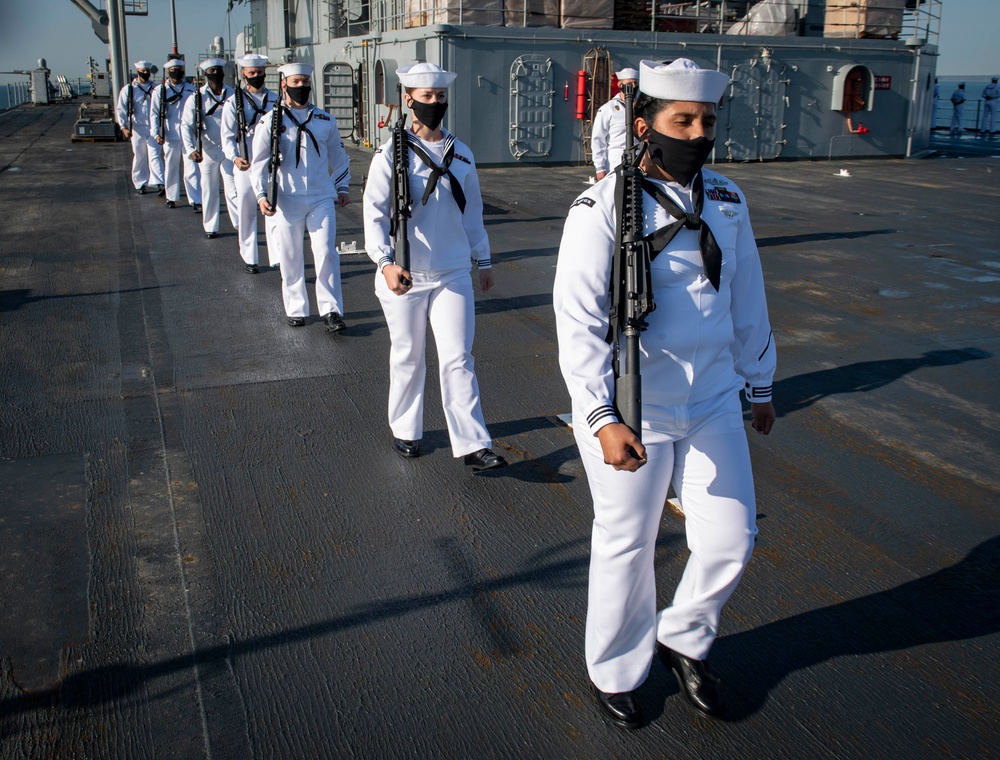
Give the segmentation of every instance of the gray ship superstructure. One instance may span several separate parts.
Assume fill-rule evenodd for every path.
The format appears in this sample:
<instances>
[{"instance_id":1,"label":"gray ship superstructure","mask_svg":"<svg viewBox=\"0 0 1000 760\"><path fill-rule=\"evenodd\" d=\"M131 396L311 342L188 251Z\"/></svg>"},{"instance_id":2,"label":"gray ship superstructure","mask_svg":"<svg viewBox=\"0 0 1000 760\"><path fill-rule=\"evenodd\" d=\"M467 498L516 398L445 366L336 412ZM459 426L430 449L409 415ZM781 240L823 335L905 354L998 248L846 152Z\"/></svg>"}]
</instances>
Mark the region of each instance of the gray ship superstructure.
<instances>
[{"instance_id":1,"label":"gray ship superstructure","mask_svg":"<svg viewBox=\"0 0 1000 760\"><path fill-rule=\"evenodd\" d=\"M396 97L396 67L406 62L423 59L460 73L444 125L468 141L480 164L499 165L530 162L575 163L589 161L589 127L594 113L614 92L613 72L645 58L664 60L683 56L730 74L733 81L721 105L715 161L732 161L914 155L928 148L942 0L708 0L666 3L631 0L383 0L249 0L252 23L237 41L237 51L265 52L274 63L295 60L313 63L323 86L316 99L336 116L345 137L372 148L388 139L391 109Z\"/></svg>"}]
</instances>

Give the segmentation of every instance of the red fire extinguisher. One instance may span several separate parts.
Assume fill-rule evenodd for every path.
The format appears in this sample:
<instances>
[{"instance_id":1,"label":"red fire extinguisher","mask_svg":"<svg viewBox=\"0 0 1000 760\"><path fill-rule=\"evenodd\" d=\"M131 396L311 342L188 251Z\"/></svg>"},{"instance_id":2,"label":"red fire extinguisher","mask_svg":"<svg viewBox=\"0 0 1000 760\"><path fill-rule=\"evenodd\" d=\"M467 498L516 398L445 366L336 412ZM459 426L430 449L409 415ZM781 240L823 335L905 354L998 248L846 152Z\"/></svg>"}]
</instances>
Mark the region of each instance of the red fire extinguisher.
<instances>
[{"instance_id":1,"label":"red fire extinguisher","mask_svg":"<svg viewBox=\"0 0 1000 760\"><path fill-rule=\"evenodd\" d=\"M587 97L587 74L585 70L579 70L577 74L576 120L585 120L587 111L586 105Z\"/></svg>"}]
</instances>

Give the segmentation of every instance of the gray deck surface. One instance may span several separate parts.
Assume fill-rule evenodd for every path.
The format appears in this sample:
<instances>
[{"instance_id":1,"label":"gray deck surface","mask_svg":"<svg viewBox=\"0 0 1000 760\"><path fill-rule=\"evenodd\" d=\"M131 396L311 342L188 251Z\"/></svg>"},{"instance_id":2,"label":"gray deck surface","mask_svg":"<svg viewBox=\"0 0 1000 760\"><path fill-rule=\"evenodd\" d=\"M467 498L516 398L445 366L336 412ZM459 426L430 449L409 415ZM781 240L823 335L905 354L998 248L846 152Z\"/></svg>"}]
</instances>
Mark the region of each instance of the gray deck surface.
<instances>
[{"instance_id":1,"label":"gray deck surface","mask_svg":"<svg viewBox=\"0 0 1000 760\"><path fill-rule=\"evenodd\" d=\"M1000 401L1000 148L963 141L946 149L965 158L719 165L748 196L762 256L779 356L774 401L780 417L768 439L750 433L759 502L759 540L750 568L728 609L712 658L732 705L726 722L709 722L690 711L658 661L640 693L650 724L632 734L605 724L592 702L582 655L590 513L588 489L570 431L554 419L570 405L558 368L550 290L564 213L589 174L583 166L482 170L497 287L477 297L477 366L487 423L511 467L483 477L471 477L450 454L430 351L425 456L409 462L393 453L385 417L388 339L366 256L342 256L349 332L333 338L317 320L298 330L285 326L277 272L244 274L232 230L209 242L186 203L169 212L155 195L136 196L127 179L128 145L70 143L75 106L17 110L0 116L0 574L0 758L984 758L998 755L1000 685ZM685 558L681 518L666 511L657 555L661 602L667 603ZM360 184L371 154L353 150L353 204L339 214L339 239L362 247Z\"/></svg>"}]
</instances>

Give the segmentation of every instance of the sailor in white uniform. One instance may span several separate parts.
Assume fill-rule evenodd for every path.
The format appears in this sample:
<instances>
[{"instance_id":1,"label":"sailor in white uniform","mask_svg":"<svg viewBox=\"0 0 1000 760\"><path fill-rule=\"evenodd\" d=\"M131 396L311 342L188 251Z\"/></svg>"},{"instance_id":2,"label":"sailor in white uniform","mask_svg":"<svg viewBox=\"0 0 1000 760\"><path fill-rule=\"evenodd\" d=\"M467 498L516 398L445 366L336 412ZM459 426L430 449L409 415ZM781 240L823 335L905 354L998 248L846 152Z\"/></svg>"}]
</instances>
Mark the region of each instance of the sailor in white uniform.
<instances>
[{"instance_id":1,"label":"sailor in white uniform","mask_svg":"<svg viewBox=\"0 0 1000 760\"><path fill-rule=\"evenodd\" d=\"M984 136L988 135L992 136L996 131L997 109L1000 96L1000 85L997 77L993 77L990 84L985 87L982 92L982 98L984 102L982 125L980 134Z\"/></svg>"},{"instance_id":2,"label":"sailor in white uniform","mask_svg":"<svg viewBox=\"0 0 1000 760\"><path fill-rule=\"evenodd\" d=\"M282 103L274 107L280 110L280 142L276 208L272 208L267 199L273 116L262 118L254 132L250 176L252 187L262 213L274 219L272 234L276 243L282 281L282 296L288 324L294 327L304 325L310 309L304 270L303 233L309 234L316 272L315 292L318 309L331 333L338 333L346 329L339 257L336 247L336 206L347 206L350 175L349 162L335 118L310 102L312 66L304 63L291 63L280 67Z\"/></svg>"},{"instance_id":3,"label":"sailor in white uniform","mask_svg":"<svg viewBox=\"0 0 1000 760\"><path fill-rule=\"evenodd\" d=\"M570 208L560 248L554 290L560 366L572 400L574 431L595 503L586 630L586 662L600 708L617 725L636 729L644 721L634 691L647 678L654 652L678 676L685 698L702 713L716 716L723 708L718 683L704 662L718 632L722 608L734 590L752 553L755 533L755 493L738 391L743 390L751 404L753 428L767 435L775 418L770 394L777 356L767 314L761 266L743 193L732 181L702 167L714 145L717 104L729 82L727 74L698 68L692 60L679 59L668 65L642 60L634 121L637 137L645 141L643 210L645 234L654 233L651 281L655 307L641 336L642 417L641 441L616 412L609 327L610 288L617 227L615 201L616 181L599 182L582 194ZM690 557L670 605L658 612L653 559L661 514L671 483L683 508Z\"/></svg>"},{"instance_id":4,"label":"sailor in white uniform","mask_svg":"<svg viewBox=\"0 0 1000 760\"><path fill-rule=\"evenodd\" d=\"M599 108L592 125L591 148L593 163L596 170L596 179L601 180L609 171L613 171L620 163L625 144L625 135L626 134L624 96L620 89L613 98ZM626 84L635 84L638 78L638 70L631 68L625 68L615 74L620 86Z\"/></svg>"},{"instance_id":5,"label":"sailor in white uniform","mask_svg":"<svg viewBox=\"0 0 1000 760\"><path fill-rule=\"evenodd\" d=\"M959 84L955 91L951 95L950 99L953 106L953 113L950 128L950 137L960 137L964 130L964 111L966 99L965 86L965 82Z\"/></svg>"},{"instance_id":6,"label":"sailor in white uniform","mask_svg":"<svg viewBox=\"0 0 1000 760\"><path fill-rule=\"evenodd\" d=\"M201 200L199 176L197 167L192 161L183 161L184 146L181 134L181 117L186 100L194 95L195 87L185 81L185 62L180 59L172 59L163 65L168 78L154 89L150 110L150 129L157 143L162 146L164 183L167 208L174 208L179 197L182 175L188 202L196 212L201 212ZM160 131L161 108L164 114L162 136Z\"/></svg>"},{"instance_id":7,"label":"sailor in white uniform","mask_svg":"<svg viewBox=\"0 0 1000 760\"><path fill-rule=\"evenodd\" d=\"M150 173L152 168L156 168L152 158L158 151L159 147L150 133L149 124L149 114L153 91L156 85L150 81L152 65L149 61L142 60L134 63L137 76L119 91L115 113L123 134L131 143L133 152L132 175L133 185L140 194L144 194L149 186L162 184L162 177ZM131 97L131 110L128 104Z\"/></svg>"},{"instance_id":8,"label":"sailor in white uniform","mask_svg":"<svg viewBox=\"0 0 1000 760\"><path fill-rule=\"evenodd\" d=\"M470 148L440 126L447 108L447 89L458 76L430 62L401 66L396 72L405 90L404 100L412 113L412 123L407 131L409 184L412 206L407 232L410 243L410 270L397 265L390 228L393 187L393 150L391 140L377 151L371 163L364 195L365 250L378 267L374 286L384 312L391 339L388 417L396 451L403 457L419 457L422 436L427 326L430 322L437 348L442 402L453 453L475 472L503 466L507 461L490 449L492 441L485 425L472 353L475 325L474 293L470 272L472 263L477 264L480 287L486 293L493 285L489 242L483 221L483 203L475 164Z\"/></svg>"},{"instance_id":9,"label":"sailor in white uniform","mask_svg":"<svg viewBox=\"0 0 1000 760\"><path fill-rule=\"evenodd\" d=\"M270 113L277 99L276 95L264 86L268 57L252 53L236 60L246 84L242 86L238 83L237 89L223 108L221 135L224 154L233 164L240 254L247 272L253 274L259 273L259 257L257 239L258 206L256 196L251 185L249 170L253 157L253 135L256 128ZM276 252L272 248L270 225L266 224L269 260L272 264L277 261ZM237 101L243 104L243 127L237 117Z\"/></svg>"},{"instance_id":10,"label":"sailor in white uniform","mask_svg":"<svg viewBox=\"0 0 1000 760\"><path fill-rule=\"evenodd\" d=\"M198 65L204 71L207 82L200 90L200 94L187 100L182 116L182 134L187 158L198 165L200 172L203 226L206 237L214 239L219 229L220 191L220 176L225 193L227 209L233 228L238 229L236 210L237 203L232 161L226 158L222 147L221 126L223 105L232 95L234 90L224 83L224 68L226 61L222 58L209 58ZM198 137L196 127L199 117L197 108L201 108L201 152L198 151Z\"/></svg>"}]
</instances>

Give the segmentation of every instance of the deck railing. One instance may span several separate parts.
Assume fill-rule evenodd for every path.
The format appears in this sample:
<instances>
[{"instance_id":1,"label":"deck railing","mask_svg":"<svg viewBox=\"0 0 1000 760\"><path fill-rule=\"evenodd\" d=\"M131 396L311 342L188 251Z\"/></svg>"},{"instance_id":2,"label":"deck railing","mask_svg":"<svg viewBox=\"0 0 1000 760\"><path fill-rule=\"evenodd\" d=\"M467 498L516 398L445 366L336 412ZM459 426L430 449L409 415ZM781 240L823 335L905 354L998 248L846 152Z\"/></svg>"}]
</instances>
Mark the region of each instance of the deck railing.
<instances>
[{"instance_id":1,"label":"deck railing","mask_svg":"<svg viewBox=\"0 0 1000 760\"><path fill-rule=\"evenodd\" d=\"M439 24L497 26L585 28L684 33L720 33L744 35L815 36L858 38L920 39L923 44L937 44L940 28L942 0L827 0L825 7L806 0L321 0L322 30L317 41Z\"/></svg>"}]
</instances>

